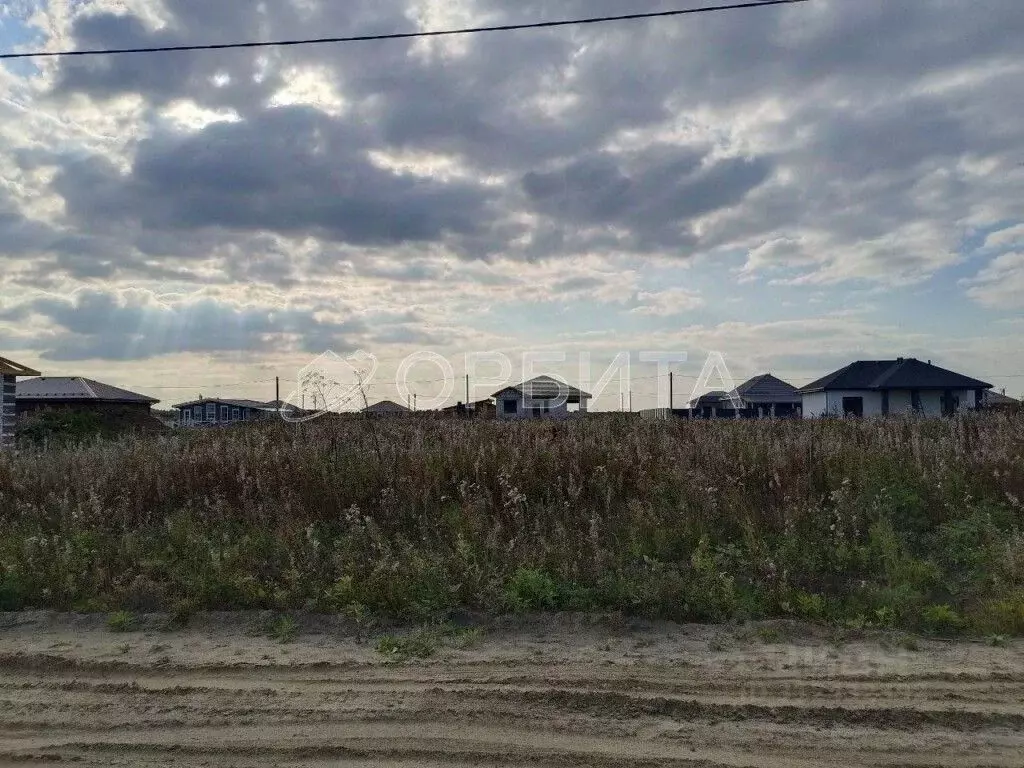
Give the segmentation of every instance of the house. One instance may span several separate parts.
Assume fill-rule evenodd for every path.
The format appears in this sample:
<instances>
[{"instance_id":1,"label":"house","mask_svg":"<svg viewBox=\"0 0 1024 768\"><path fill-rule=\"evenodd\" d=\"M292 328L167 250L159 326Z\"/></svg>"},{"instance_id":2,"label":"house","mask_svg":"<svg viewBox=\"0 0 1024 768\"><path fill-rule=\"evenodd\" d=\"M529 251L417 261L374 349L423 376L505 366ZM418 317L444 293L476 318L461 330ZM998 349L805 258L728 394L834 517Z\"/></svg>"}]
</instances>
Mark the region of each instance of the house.
<instances>
[{"instance_id":1,"label":"house","mask_svg":"<svg viewBox=\"0 0 1024 768\"><path fill-rule=\"evenodd\" d=\"M981 407L986 410L1012 410L1024 408L1024 402L1005 395L1005 389L1001 392L997 392L993 390L989 390L984 393Z\"/></svg>"},{"instance_id":2,"label":"house","mask_svg":"<svg viewBox=\"0 0 1024 768\"><path fill-rule=\"evenodd\" d=\"M0 448L13 445L17 413L16 397L17 391L17 377L39 377L39 372L5 358L0 357Z\"/></svg>"},{"instance_id":3,"label":"house","mask_svg":"<svg viewBox=\"0 0 1024 768\"><path fill-rule=\"evenodd\" d=\"M931 416L950 415L959 411L979 408L983 404L985 391L991 389L991 384L912 358L899 358L895 360L855 362L800 389L804 418L827 416L875 416L905 413L918 413Z\"/></svg>"},{"instance_id":4,"label":"house","mask_svg":"<svg viewBox=\"0 0 1024 768\"><path fill-rule=\"evenodd\" d=\"M456 405L441 410L442 415L453 416L463 415L468 417L483 418L496 418L496 407L494 401L490 399L486 399L471 403L467 406L461 402Z\"/></svg>"},{"instance_id":5,"label":"house","mask_svg":"<svg viewBox=\"0 0 1024 768\"><path fill-rule=\"evenodd\" d=\"M562 419L569 417L571 405L580 413L586 413L592 395L550 376L541 376L521 384L504 388L492 395L497 404L497 418L503 420L520 420L538 418Z\"/></svg>"},{"instance_id":6,"label":"house","mask_svg":"<svg viewBox=\"0 0 1024 768\"><path fill-rule=\"evenodd\" d=\"M710 392L691 402L690 407L692 416L699 418L756 418L789 417L799 415L802 402L801 396L794 386L770 374L761 374L738 386L732 393L721 391Z\"/></svg>"},{"instance_id":7,"label":"house","mask_svg":"<svg viewBox=\"0 0 1024 768\"><path fill-rule=\"evenodd\" d=\"M201 398L197 400L172 406L178 412L177 423L179 427L209 426L226 425L271 419L278 415L279 402L265 402L241 399Z\"/></svg>"},{"instance_id":8,"label":"house","mask_svg":"<svg viewBox=\"0 0 1024 768\"><path fill-rule=\"evenodd\" d=\"M736 392L731 393L722 391L709 392L690 402L689 410L694 418L737 418L743 415L742 408L737 409L737 405L743 406Z\"/></svg>"},{"instance_id":9,"label":"house","mask_svg":"<svg viewBox=\"0 0 1024 768\"><path fill-rule=\"evenodd\" d=\"M18 382L16 389L16 410L19 418L27 417L40 411L57 410L88 412L109 416L140 418L145 421L150 417L152 406L160 401L154 398L84 377L39 377Z\"/></svg>"},{"instance_id":10,"label":"house","mask_svg":"<svg viewBox=\"0 0 1024 768\"><path fill-rule=\"evenodd\" d=\"M389 400L385 400L369 406L361 411L365 414L375 416L390 416L407 415L412 413L411 409Z\"/></svg>"},{"instance_id":11,"label":"house","mask_svg":"<svg viewBox=\"0 0 1024 768\"><path fill-rule=\"evenodd\" d=\"M796 387L768 373L755 377L741 385L736 390L750 416L754 418L799 416L802 405L802 398Z\"/></svg>"}]
</instances>

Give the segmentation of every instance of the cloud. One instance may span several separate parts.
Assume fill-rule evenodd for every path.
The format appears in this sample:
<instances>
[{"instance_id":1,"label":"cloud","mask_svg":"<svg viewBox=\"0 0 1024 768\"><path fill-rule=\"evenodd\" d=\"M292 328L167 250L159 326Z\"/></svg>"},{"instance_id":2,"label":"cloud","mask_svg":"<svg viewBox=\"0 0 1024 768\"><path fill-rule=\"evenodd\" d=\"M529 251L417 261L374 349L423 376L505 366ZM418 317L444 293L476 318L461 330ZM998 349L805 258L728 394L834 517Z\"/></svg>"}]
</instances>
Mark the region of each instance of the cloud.
<instances>
[{"instance_id":1,"label":"cloud","mask_svg":"<svg viewBox=\"0 0 1024 768\"><path fill-rule=\"evenodd\" d=\"M878 287L894 294L878 300L880 314L897 313L903 286L949 287L974 300L983 323L1014 308L1024 167L1021 162L1024 5L1017 0L987 0L984 13L967 3L818 1L806 4L658 21L426 41L50 60L22 70L0 69L0 261L11 290L41 288L77 297L38 305L25 321L49 354L149 357L178 349L292 351L335 339L500 341L512 324L483 332L483 320L572 308L599 333L625 315L647 315L643 326L672 325L675 310L701 299L724 313L721 288L735 275L762 288L764 307L734 306L737 317L779 309L813 315L811 292ZM322 36L622 12L616 0L527 0L514 4L492 0L351 0L344 2L215 3L190 0L36 0L14 12L49 47L114 47ZM413 320L386 319L364 331L345 327L346 318L414 309ZM959 271L986 258L975 280L958 284ZM634 0L636 11L663 9L663 0ZM940 334L924 311L914 329ZM968 318L948 317L951 330L967 333ZM676 268L685 262L696 276L684 286ZM0 320L0 334L13 333L18 320ZM222 336L189 323L199 315ZM653 289L650 274L674 276Z\"/></svg>"},{"instance_id":2,"label":"cloud","mask_svg":"<svg viewBox=\"0 0 1024 768\"><path fill-rule=\"evenodd\" d=\"M995 258L972 279L964 282L970 286L967 292L970 297L984 306L997 309L1015 310L1024 309L1024 251L1015 251L1002 254Z\"/></svg>"},{"instance_id":3,"label":"cloud","mask_svg":"<svg viewBox=\"0 0 1024 768\"><path fill-rule=\"evenodd\" d=\"M637 301L641 303L630 311L634 314L657 317L671 317L681 315L706 306L706 300L698 293L685 289L677 288L651 292L641 292L637 294Z\"/></svg>"},{"instance_id":4,"label":"cloud","mask_svg":"<svg viewBox=\"0 0 1024 768\"><path fill-rule=\"evenodd\" d=\"M313 310L282 307L244 305L205 297L183 300L179 298L162 299L147 291L110 292L84 289L70 297L39 298L8 308L1 318L21 322L35 318L46 321L35 340L43 359L51 361L112 360L139 360L186 352L201 354L237 352L268 352L283 344L310 353L331 349L345 351L351 348L345 336L365 330L362 321L356 318L343 321L321 319Z\"/></svg>"}]
</instances>

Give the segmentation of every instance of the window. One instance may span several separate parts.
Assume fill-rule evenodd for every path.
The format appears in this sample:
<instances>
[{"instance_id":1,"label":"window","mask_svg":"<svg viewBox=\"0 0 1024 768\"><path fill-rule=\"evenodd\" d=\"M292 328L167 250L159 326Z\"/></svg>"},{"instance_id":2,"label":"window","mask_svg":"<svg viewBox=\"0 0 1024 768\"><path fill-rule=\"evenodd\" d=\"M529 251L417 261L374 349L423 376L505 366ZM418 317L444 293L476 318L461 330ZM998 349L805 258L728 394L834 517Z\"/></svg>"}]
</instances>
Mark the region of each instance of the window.
<instances>
[{"instance_id":1,"label":"window","mask_svg":"<svg viewBox=\"0 0 1024 768\"><path fill-rule=\"evenodd\" d=\"M503 400L503 413L506 415L515 415L518 410L518 405L517 401L513 400Z\"/></svg>"},{"instance_id":2,"label":"window","mask_svg":"<svg viewBox=\"0 0 1024 768\"><path fill-rule=\"evenodd\" d=\"M236 421L240 420L241 416L241 412L239 408L232 408L232 421Z\"/></svg>"},{"instance_id":3,"label":"window","mask_svg":"<svg viewBox=\"0 0 1024 768\"><path fill-rule=\"evenodd\" d=\"M864 412L863 405L863 397L843 397L843 410L844 416L862 417Z\"/></svg>"},{"instance_id":4,"label":"window","mask_svg":"<svg viewBox=\"0 0 1024 768\"><path fill-rule=\"evenodd\" d=\"M224 422L228 421L229 417L229 407L223 404L220 408L220 421Z\"/></svg>"},{"instance_id":5,"label":"window","mask_svg":"<svg viewBox=\"0 0 1024 768\"><path fill-rule=\"evenodd\" d=\"M212 403L206 405L206 420L211 422L216 421L216 405Z\"/></svg>"}]
</instances>

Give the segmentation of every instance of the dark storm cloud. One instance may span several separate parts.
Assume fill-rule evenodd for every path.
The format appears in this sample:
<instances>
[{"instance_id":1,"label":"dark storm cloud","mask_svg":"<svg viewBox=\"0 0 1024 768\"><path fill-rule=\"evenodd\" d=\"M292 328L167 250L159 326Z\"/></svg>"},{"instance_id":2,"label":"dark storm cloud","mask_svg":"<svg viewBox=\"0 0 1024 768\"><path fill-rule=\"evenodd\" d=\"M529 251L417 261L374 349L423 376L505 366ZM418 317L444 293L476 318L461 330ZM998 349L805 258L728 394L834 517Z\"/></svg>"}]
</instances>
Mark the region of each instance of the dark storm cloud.
<instances>
[{"instance_id":1,"label":"dark storm cloud","mask_svg":"<svg viewBox=\"0 0 1024 768\"><path fill-rule=\"evenodd\" d=\"M131 172L125 176L110 164L94 158L62 169L53 186L66 200L69 213L81 222L102 222L105 227L132 224L157 231L202 229L212 227L243 231L269 231L293 235L313 234L353 244L377 245L441 239L446 233L473 233L480 225L489 196L484 188L461 182L442 183L426 178L400 174L375 166L365 155L366 138L361 132L310 107L285 107L261 112L244 121L215 123L192 135L162 135L141 143Z\"/></svg>"}]
</instances>

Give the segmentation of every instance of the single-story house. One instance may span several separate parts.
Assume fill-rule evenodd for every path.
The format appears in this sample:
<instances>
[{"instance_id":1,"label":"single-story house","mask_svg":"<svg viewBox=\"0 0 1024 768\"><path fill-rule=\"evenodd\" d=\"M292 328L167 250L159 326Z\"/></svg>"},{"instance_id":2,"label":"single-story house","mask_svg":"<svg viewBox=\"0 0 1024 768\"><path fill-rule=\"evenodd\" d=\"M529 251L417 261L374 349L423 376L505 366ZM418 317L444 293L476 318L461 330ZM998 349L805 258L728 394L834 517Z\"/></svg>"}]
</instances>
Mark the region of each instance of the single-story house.
<instances>
[{"instance_id":1,"label":"single-story house","mask_svg":"<svg viewBox=\"0 0 1024 768\"><path fill-rule=\"evenodd\" d=\"M1023 401L1007 396L1004 389L1001 393L993 390L988 390L984 394L981 408L988 410L1014 410L1024 407Z\"/></svg>"},{"instance_id":2,"label":"single-story house","mask_svg":"<svg viewBox=\"0 0 1024 768\"><path fill-rule=\"evenodd\" d=\"M742 415L742 409L738 410L736 406L741 404L737 393L731 393L724 391L711 391L690 402L689 409L692 417L708 419L715 418L736 418Z\"/></svg>"},{"instance_id":3,"label":"single-story house","mask_svg":"<svg viewBox=\"0 0 1024 768\"><path fill-rule=\"evenodd\" d=\"M802 402L801 396L794 386L770 374L761 374L738 386L734 392L716 391L705 394L690 403L690 414L696 418L755 418L788 417L799 415Z\"/></svg>"},{"instance_id":4,"label":"single-story house","mask_svg":"<svg viewBox=\"0 0 1024 768\"><path fill-rule=\"evenodd\" d=\"M826 416L877 416L905 413L918 413L930 416L950 415L960 411L982 407L985 392L992 388L991 384L912 358L899 358L895 360L855 362L800 389L805 419Z\"/></svg>"},{"instance_id":5,"label":"single-story house","mask_svg":"<svg viewBox=\"0 0 1024 768\"><path fill-rule=\"evenodd\" d=\"M441 413L447 416L455 416L459 415L470 416L477 418L494 418L496 415L496 407L494 401L490 399L486 399L471 403L467 406L460 401L457 405L448 407L441 410Z\"/></svg>"},{"instance_id":6,"label":"single-story house","mask_svg":"<svg viewBox=\"0 0 1024 768\"><path fill-rule=\"evenodd\" d=\"M150 417L152 406L160 401L154 398L84 377L40 377L18 381L16 389L16 408L19 418L26 417L43 410L64 410L85 411L102 414L122 416Z\"/></svg>"},{"instance_id":7,"label":"single-story house","mask_svg":"<svg viewBox=\"0 0 1024 768\"><path fill-rule=\"evenodd\" d=\"M390 416L407 415L412 413L411 409L398 403L389 400L385 400L362 409L364 414L376 416Z\"/></svg>"},{"instance_id":8,"label":"single-story house","mask_svg":"<svg viewBox=\"0 0 1024 768\"><path fill-rule=\"evenodd\" d=\"M519 420L539 418L566 419L571 412L570 405L579 413L586 413L592 395L550 376L540 376L524 383L499 390L492 397L497 402L497 418L503 420Z\"/></svg>"},{"instance_id":9,"label":"single-story house","mask_svg":"<svg viewBox=\"0 0 1024 768\"><path fill-rule=\"evenodd\" d=\"M173 406L178 413L177 423L179 427L227 425L237 423L266 420L277 416L279 404L275 401L265 402L242 399L202 398L201 399Z\"/></svg>"},{"instance_id":10,"label":"single-story house","mask_svg":"<svg viewBox=\"0 0 1024 768\"><path fill-rule=\"evenodd\" d=\"M18 377L36 377L41 374L37 371L5 358L0 357L0 448L12 445L14 440L15 428L17 420L17 409L16 398Z\"/></svg>"}]
</instances>

